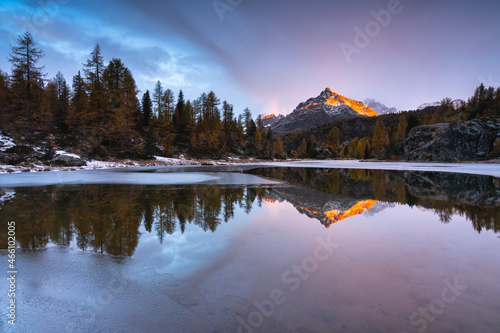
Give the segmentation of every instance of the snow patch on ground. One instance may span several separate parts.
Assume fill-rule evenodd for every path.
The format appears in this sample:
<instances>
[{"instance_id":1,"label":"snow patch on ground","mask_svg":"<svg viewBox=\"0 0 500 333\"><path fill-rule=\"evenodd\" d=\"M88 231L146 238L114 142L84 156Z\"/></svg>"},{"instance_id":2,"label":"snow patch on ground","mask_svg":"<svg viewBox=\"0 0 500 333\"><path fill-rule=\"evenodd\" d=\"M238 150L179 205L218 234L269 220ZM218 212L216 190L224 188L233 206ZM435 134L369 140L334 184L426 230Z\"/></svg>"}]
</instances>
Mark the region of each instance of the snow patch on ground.
<instances>
[{"instance_id":1,"label":"snow patch on ground","mask_svg":"<svg viewBox=\"0 0 500 333\"><path fill-rule=\"evenodd\" d=\"M0 164L0 173L36 172L47 171L63 171L86 170L121 168L147 166L160 166L193 165L200 165L200 161L191 160L187 160L183 158L175 158L155 157L155 160L136 161L132 160L106 161L93 160L87 161L85 166L77 167L51 166L40 164L31 164L28 166L24 165L8 165ZM59 156L64 155L76 158L82 158L76 154L68 153L58 149L55 153ZM213 162L213 165L225 164L221 162Z\"/></svg>"},{"instance_id":2,"label":"snow patch on ground","mask_svg":"<svg viewBox=\"0 0 500 333\"><path fill-rule=\"evenodd\" d=\"M13 139L0 133L0 151L5 151L10 148L15 146Z\"/></svg>"},{"instance_id":3,"label":"snow patch on ground","mask_svg":"<svg viewBox=\"0 0 500 333\"><path fill-rule=\"evenodd\" d=\"M59 155L63 155L68 156L75 158L82 159L81 156L77 155L78 154L69 153L65 151L61 150L57 150L56 152L55 150L55 154L59 156Z\"/></svg>"}]
</instances>

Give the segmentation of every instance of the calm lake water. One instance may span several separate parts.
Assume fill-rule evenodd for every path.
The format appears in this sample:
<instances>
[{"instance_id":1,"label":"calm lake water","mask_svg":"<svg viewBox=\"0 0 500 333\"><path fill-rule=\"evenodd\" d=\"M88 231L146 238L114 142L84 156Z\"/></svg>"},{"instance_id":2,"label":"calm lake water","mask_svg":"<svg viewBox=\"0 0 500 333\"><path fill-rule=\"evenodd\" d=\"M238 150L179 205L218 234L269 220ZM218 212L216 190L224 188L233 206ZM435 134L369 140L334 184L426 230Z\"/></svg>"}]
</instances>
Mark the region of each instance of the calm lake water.
<instances>
[{"instance_id":1,"label":"calm lake water","mask_svg":"<svg viewBox=\"0 0 500 333\"><path fill-rule=\"evenodd\" d=\"M1 266L8 278L8 221L16 221L16 327L8 324L9 282L0 283L0 332L397 332L500 332L500 179L488 176L433 172L261 167L217 168L156 169L139 169L135 172L116 170L101 174L90 184L25 186L0 184ZM151 179L162 179L170 185L152 185ZM111 179L135 179L130 184Z\"/></svg>"}]
</instances>

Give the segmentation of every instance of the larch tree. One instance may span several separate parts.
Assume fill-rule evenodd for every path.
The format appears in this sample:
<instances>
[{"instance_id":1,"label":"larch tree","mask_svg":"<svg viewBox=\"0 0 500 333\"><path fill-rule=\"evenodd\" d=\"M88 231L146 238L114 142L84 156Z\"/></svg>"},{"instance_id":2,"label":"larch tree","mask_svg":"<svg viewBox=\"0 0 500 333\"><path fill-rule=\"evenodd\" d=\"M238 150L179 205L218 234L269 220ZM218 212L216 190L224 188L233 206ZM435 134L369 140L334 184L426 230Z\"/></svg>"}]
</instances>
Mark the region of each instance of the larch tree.
<instances>
[{"instance_id":1,"label":"larch tree","mask_svg":"<svg viewBox=\"0 0 500 333\"><path fill-rule=\"evenodd\" d=\"M385 126L381 118L378 118L373 133L371 146L372 150L376 156L376 157L383 158L386 151L387 146L389 143L389 137Z\"/></svg>"},{"instance_id":2,"label":"larch tree","mask_svg":"<svg viewBox=\"0 0 500 333\"><path fill-rule=\"evenodd\" d=\"M83 130L86 141L92 149L97 148L104 141L104 135L109 133L112 126L112 120L109 115L107 94L103 82L103 75L105 68L101 51L100 45L97 43L92 52L90 57L84 65L84 70L87 95L89 96L88 109L84 116L84 126Z\"/></svg>"},{"instance_id":3,"label":"larch tree","mask_svg":"<svg viewBox=\"0 0 500 333\"><path fill-rule=\"evenodd\" d=\"M338 151L340 143L340 132L338 127L336 126L334 126L327 136L327 141L334 154L338 154Z\"/></svg>"},{"instance_id":4,"label":"larch tree","mask_svg":"<svg viewBox=\"0 0 500 333\"><path fill-rule=\"evenodd\" d=\"M110 105L107 107L110 110L108 118L113 122L109 136L111 143L118 146L121 150L126 149L131 149L131 145L137 138L137 134L135 130L136 126L135 122L137 118L138 111L136 102L137 90L136 84L131 72L123 63L120 59L113 58L103 73L103 80L105 84Z\"/></svg>"},{"instance_id":5,"label":"larch tree","mask_svg":"<svg viewBox=\"0 0 500 333\"><path fill-rule=\"evenodd\" d=\"M220 101L212 90L207 96L205 102L207 118L205 121L205 134L207 138L208 144L208 150L215 154L218 151L220 143L220 111L219 109Z\"/></svg>"},{"instance_id":6,"label":"larch tree","mask_svg":"<svg viewBox=\"0 0 500 333\"><path fill-rule=\"evenodd\" d=\"M11 122L14 126L13 130L18 133L25 136L30 137L33 130L45 130L50 121L46 118L51 115L43 114L41 106L42 102L44 85L44 75L43 70L44 66L39 66L38 63L45 53L38 47L31 34L27 32L17 38L17 46L11 46L11 52L8 58L12 65L11 85L14 108L13 118Z\"/></svg>"},{"instance_id":7,"label":"larch tree","mask_svg":"<svg viewBox=\"0 0 500 333\"><path fill-rule=\"evenodd\" d=\"M159 143L163 151L169 156L173 151L175 135L173 124L173 117L175 110L175 98L173 92L169 89L163 90L163 88L160 81L158 81L155 87L153 99L157 115L156 134Z\"/></svg>"},{"instance_id":8,"label":"larch tree","mask_svg":"<svg viewBox=\"0 0 500 333\"><path fill-rule=\"evenodd\" d=\"M68 112L68 116L66 122L68 129L73 136L79 139L83 139L84 124L86 116L88 109L88 96L86 90L86 86L83 78L78 70L78 74L73 77L72 90L72 95L70 103Z\"/></svg>"},{"instance_id":9,"label":"larch tree","mask_svg":"<svg viewBox=\"0 0 500 333\"><path fill-rule=\"evenodd\" d=\"M163 87L161 81L157 81L154 88L153 97L153 101L155 114L157 118L160 118L164 110L163 105L164 105L163 100Z\"/></svg>"},{"instance_id":10,"label":"larch tree","mask_svg":"<svg viewBox=\"0 0 500 333\"><path fill-rule=\"evenodd\" d=\"M275 156L280 159L284 159L286 158L286 154L283 148L283 144L281 138L278 138L275 142L274 146L275 150Z\"/></svg>"},{"instance_id":11,"label":"larch tree","mask_svg":"<svg viewBox=\"0 0 500 333\"><path fill-rule=\"evenodd\" d=\"M404 141L406 138L407 122L405 117L404 116L400 116L398 124L397 129L394 136L395 141Z\"/></svg>"},{"instance_id":12,"label":"larch tree","mask_svg":"<svg viewBox=\"0 0 500 333\"><path fill-rule=\"evenodd\" d=\"M176 102L174 94L172 90L170 89L166 89L163 94L162 100L164 113L163 116L167 119L164 119L170 122L171 122L175 112L175 108Z\"/></svg>"},{"instance_id":13,"label":"larch tree","mask_svg":"<svg viewBox=\"0 0 500 333\"><path fill-rule=\"evenodd\" d=\"M66 122L68 116L69 100L70 90L62 73L59 71L56 75L50 82L54 87L55 91L55 96L54 105L51 106L50 111L52 115L53 122L56 129L63 133L67 133L68 129Z\"/></svg>"}]
</instances>

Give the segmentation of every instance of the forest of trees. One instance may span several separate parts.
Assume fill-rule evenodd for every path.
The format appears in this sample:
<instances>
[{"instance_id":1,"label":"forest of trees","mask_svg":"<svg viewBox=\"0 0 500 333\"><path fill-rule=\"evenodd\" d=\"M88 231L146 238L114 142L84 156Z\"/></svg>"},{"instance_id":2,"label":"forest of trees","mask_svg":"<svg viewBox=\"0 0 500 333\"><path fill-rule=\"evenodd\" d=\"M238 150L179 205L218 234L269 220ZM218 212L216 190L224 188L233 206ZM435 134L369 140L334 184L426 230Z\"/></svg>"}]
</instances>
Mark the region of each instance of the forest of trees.
<instances>
[{"instance_id":1,"label":"forest of trees","mask_svg":"<svg viewBox=\"0 0 500 333\"><path fill-rule=\"evenodd\" d=\"M12 65L11 74L0 70L0 130L24 145L42 147L45 160L50 160L55 146L66 149L88 158L150 158L156 155L165 156L188 154L194 157L223 158L230 155L259 157L263 159L312 158L402 159L404 142L410 130L415 126L434 124L442 122L460 122L477 118L486 120L500 117L500 88L486 87L481 84L470 99L457 108L448 97L443 99L440 106L414 111L409 111L369 118L365 117L343 120L327 124L299 133L294 133L282 136L274 136L271 130L263 126L261 115L254 120L248 108L237 116L232 104L220 100L212 90L193 100L186 99L182 91L175 93L158 82L151 91L139 92L131 72L119 58L113 58L105 65L99 43L93 50L81 69L72 79L71 87L59 71L54 78L47 80L41 64L44 53L37 45L30 32L18 37L17 45L13 46L8 59Z\"/></svg>"},{"instance_id":2,"label":"forest of trees","mask_svg":"<svg viewBox=\"0 0 500 333\"><path fill-rule=\"evenodd\" d=\"M187 153L197 156L219 157L230 154L255 156L263 158L285 158L285 153L280 139L275 139L270 131L265 129L260 116L254 121L248 107L237 117L232 104L226 101L221 102L213 91L203 94L195 100L186 100L181 89L176 95L171 89L165 89L159 80L152 91L147 90L140 96L132 73L119 58L113 58L106 66L98 43L83 67L73 78L71 88L60 71L52 79L46 80L41 63L44 53L37 45L30 32L18 37L17 45L13 46L9 58L13 68L10 74L0 70L0 129L25 145L40 144L49 152L52 146L67 148L86 157L148 158L155 155L170 156L176 154Z\"/></svg>"}]
</instances>

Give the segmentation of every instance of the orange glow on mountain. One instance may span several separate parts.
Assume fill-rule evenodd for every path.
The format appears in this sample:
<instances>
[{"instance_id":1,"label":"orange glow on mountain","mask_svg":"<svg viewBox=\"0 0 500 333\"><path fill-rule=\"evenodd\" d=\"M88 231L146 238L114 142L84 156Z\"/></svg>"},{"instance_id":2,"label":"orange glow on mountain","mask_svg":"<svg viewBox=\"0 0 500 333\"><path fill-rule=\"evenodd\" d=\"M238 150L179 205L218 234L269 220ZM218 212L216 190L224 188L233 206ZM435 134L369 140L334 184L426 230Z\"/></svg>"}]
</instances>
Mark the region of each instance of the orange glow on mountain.
<instances>
[{"instance_id":1,"label":"orange glow on mountain","mask_svg":"<svg viewBox=\"0 0 500 333\"><path fill-rule=\"evenodd\" d=\"M269 119L275 117L275 114L269 114L271 115L264 116L262 119L264 120Z\"/></svg>"},{"instance_id":2,"label":"orange glow on mountain","mask_svg":"<svg viewBox=\"0 0 500 333\"><path fill-rule=\"evenodd\" d=\"M353 216L361 214L375 205L376 200L365 200L359 202L353 206L349 209L343 212L343 213L337 210L333 210L325 213L329 220L331 220L333 224L340 221Z\"/></svg>"},{"instance_id":3,"label":"orange glow on mountain","mask_svg":"<svg viewBox=\"0 0 500 333\"><path fill-rule=\"evenodd\" d=\"M299 110L307 110L311 107L314 107L320 105L327 105L331 106L336 107L346 106L352 109L359 114L364 116L373 117L378 115L371 107L367 106L362 102L350 99L346 97L333 92L330 88L326 88L324 92L320 96L316 98L310 98L307 105L301 104L303 105Z\"/></svg>"},{"instance_id":4,"label":"orange glow on mountain","mask_svg":"<svg viewBox=\"0 0 500 333\"><path fill-rule=\"evenodd\" d=\"M363 103L358 101L352 100L343 96L339 95L335 93L332 93L332 96L328 98L325 104L330 105L335 107L345 105L350 107L358 113L362 115L372 117L378 115L372 108L367 106Z\"/></svg>"},{"instance_id":5,"label":"orange glow on mountain","mask_svg":"<svg viewBox=\"0 0 500 333\"><path fill-rule=\"evenodd\" d=\"M333 224L351 217L354 216L359 215L373 207L377 202L376 200L365 200L357 203L350 208L344 211L337 210L333 210L324 212L313 210L307 207L300 206L296 208L302 213L307 212L306 215L312 219L318 219L325 225L329 228ZM263 198L264 201L274 203L277 201L267 198Z\"/></svg>"}]
</instances>

